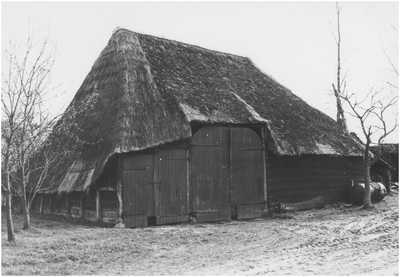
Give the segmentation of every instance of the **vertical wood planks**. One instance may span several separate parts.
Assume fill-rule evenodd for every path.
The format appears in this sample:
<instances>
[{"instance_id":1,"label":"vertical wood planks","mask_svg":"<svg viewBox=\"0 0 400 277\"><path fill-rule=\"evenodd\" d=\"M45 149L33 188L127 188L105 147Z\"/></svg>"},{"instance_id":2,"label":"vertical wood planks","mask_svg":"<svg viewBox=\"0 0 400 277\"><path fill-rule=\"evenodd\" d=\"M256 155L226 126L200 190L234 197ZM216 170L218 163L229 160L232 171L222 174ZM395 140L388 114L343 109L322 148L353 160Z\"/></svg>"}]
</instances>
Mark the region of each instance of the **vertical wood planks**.
<instances>
[{"instance_id":1,"label":"vertical wood planks","mask_svg":"<svg viewBox=\"0 0 400 277\"><path fill-rule=\"evenodd\" d=\"M187 156L186 149L161 149L154 155L155 171L155 176L156 176L154 188L155 188L155 198L157 204L155 214L157 224L161 224L185 221L188 217L187 204Z\"/></svg>"},{"instance_id":2,"label":"vertical wood planks","mask_svg":"<svg viewBox=\"0 0 400 277\"><path fill-rule=\"evenodd\" d=\"M324 155L304 155L297 157L277 157L270 152L268 162L268 187L269 199L273 202L283 202L292 203L306 201L321 195L329 202L348 201L349 189L350 180L363 178L362 157L336 157Z\"/></svg>"},{"instance_id":3,"label":"vertical wood planks","mask_svg":"<svg viewBox=\"0 0 400 277\"><path fill-rule=\"evenodd\" d=\"M208 126L198 130L194 135L192 141L191 170L190 199L191 209L196 212L198 221L207 221L230 220L229 185L229 143L229 127L212 127Z\"/></svg>"},{"instance_id":4,"label":"vertical wood planks","mask_svg":"<svg viewBox=\"0 0 400 277\"><path fill-rule=\"evenodd\" d=\"M190 151L185 147L160 147L155 152L127 155L123 159L123 187L124 219L126 227L134 227L147 226L149 218L157 224L162 224L187 221L190 213L194 212L199 222L231 220L231 205L237 207L238 219L259 217L265 206L265 190L264 147L260 137L252 129L241 127L207 126L198 130L193 136Z\"/></svg>"},{"instance_id":5,"label":"vertical wood planks","mask_svg":"<svg viewBox=\"0 0 400 277\"><path fill-rule=\"evenodd\" d=\"M154 192L153 185L154 187L153 170L153 156L148 154L135 154L135 155L124 156L124 165L123 176L124 192L123 196L124 208L124 218L126 227L136 227L147 226L147 217L154 215Z\"/></svg>"},{"instance_id":6,"label":"vertical wood planks","mask_svg":"<svg viewBox=\"0 0 400 277\"><path fill-rule=\"evenodd\" d=\"M238 210L238 219L261 217L261 212L265 205L264 192L264 163L263 154L264 150L262 142L259 136L253 131L247 128L231 128L232 135L231 136L231 156L231 179L232 195L231 204L236 205Z\"/></svg>"},{"instance_id":7,"label":"vertical wood planks","mask_svg":"<svg viewBox=\"0 0 400 277\"><path fill-rule=\"evenodd\" d=\"M264 198L265 204L263 208L265 211L268 209L268 196L267 173L267 151L266 138L265 127L263 127L261 132L262 136L263 153L263 171L264 185L263 190L264 188Z\"/></svg>"}]
</instances>

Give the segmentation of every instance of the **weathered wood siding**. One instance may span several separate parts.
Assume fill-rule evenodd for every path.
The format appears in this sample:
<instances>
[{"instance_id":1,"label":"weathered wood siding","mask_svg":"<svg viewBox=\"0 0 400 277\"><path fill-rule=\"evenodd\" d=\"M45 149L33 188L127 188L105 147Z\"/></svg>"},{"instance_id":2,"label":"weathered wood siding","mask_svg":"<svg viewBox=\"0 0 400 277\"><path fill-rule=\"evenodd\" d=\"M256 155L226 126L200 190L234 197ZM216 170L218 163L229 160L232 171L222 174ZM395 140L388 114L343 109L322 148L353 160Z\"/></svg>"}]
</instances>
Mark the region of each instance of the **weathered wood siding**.
<instances>
[{"instance_id":1,"label":"weathered wood siding","mask_svg":"<svg viewBox=\"0 0 400 277\"><path fill-rule=\"evenodd\" d=\"M96 206L96 191L92 190L89 190L89 193L84 195L84 202L85 208L84 215L86 219L95 221L96 219L97 221Z\"/></svg>"},{"instance_id":2,"label":"weathered wood siding","mask_svg":"<svg viewBox=\"0 0 400 277\"><path fill-rule=\"evenodd\" d=\"M188 171L187 164L188 158L186 149L161 149L156 153L154 155L154 178L155 210L156 224L163 224L186 221L188 217L187 172Z\"/></svg>"},{"instance_id":3,"label":"weathered wood siding","mask_svg":"<svg viewBox=\"0 0 400 277\"><path fill-rule=\"evenodd\" d=\"M81 192L73 192L69 193L69 196L71 208L71 215L74 217L80 217L81 215L81 201L83 197L84 194Z\"/></svg>"},{"instance_id":4,"label":"weathered wood siding","mask_svg":"<svg viewBox=\"0 0 400 277\"><path fill-rule=\"evenodd\" d=\"M153 159L153 154L136 154L134 155L130 155L124 156L123 166L124 168L123 184L124 182L123 192L124 214L124 220L127 227L140 227L148 225L148 217L154 215L154 182Z\"/></svg>"},{"instance_id":5,"label":"weathered wood siding","mask_svg":"<svg viewBox=\"0 0 400 277\"><path fill-rule=\"evenodd\" d=\"M191 210L195 212L198 221L211 221L230 220L231 218L229 191L229 165L230 161L229 152L229 141L230 131L229 127L213 127L209 126L200 129L194 135L192 140L191 163L190 204Z\"/></svg>"},{"instance_id":6,"label":"weathered wood siding","mask_svg":"<svg viewBox=\"0 0 400 277\"><path fill-rule=\"evenodd\" d=\"M51 203L53 211L54 214L63 215L65 215L67 211L66 206L66 194L64 193L62 194L53 194L52 196Z\"/></svg>"},{"instance_id":7,"label":"weathered wood siding","mask_svg":"<svg viewBox=\"0 0 400 277\"><path fill-rule=\"evenodd\" d=\"M100 191L100 201L101 217L102 221L107 222L115 222L118 218L118 201L116 191Z\"/></svg>"},{"instance_id":8,"label":"weathered wood siding","mask_svg":"<svg viewBox=\"0 0 400 277\"><path fill-rule=\"evenodd\" d=\"M156 151L152 153L148 153L125 155L123 159L123 197L124 209L123 214L126 227L139 227L146 226L151 222L151 224L163 224L186 221L188 220L188 201L187 188L188 164L187 149L175 147L177 148L160 148Z\"/></svg>"},{"instance_id":9,"label":"weathered wood siding","mask_svg":"<svg viewBox=\"0 0 400 277\"><path fill-rule=\"evenodd\" d=\"M124 222L127 227L139 227L151 224L163 224L187 221L190 214L195 215L198 222L229 220L234 216L240 219L260 217L265 205L264 178L264 151L263 144L259 135L250 128L225 126L207 126L198 129L190 142L179 144L163 146L146 153L134 153L123 156L123 188Z\"/></svg>"},{"instance_id":10,"label":"weathered wood siding","mask_svg":"<svg viewBox=\"0 0 400 277\"><path fill-rule=\"evenodd\" d=\"M264 183L265 179L264 168L264 149L262 141L259 135L251 129L239 126L208 126L199 129L194 135L192 140L191 163L191 174L190 195L191 211L195 212L198 221L209 221L228 220L232 218L242 219L260 217L265 205Z\"/></svg>"},{"instance_id":11,"label":"weathered wood siding","mask_svg":"<svg viewBox=\"0 0 400 277\"><path fill-rule=\"evenodd\" d=\"M328 202L343 201L348 201L350 180L355 179L362 179L362 162L361 157L336 157L320 155L308 155L292 157L290 156L278 157L269 152L267 163L267 179L269 200L272 202L282 202L293 203L308 200L320 195L324 196Z\"/></svg>"}]
</instances>

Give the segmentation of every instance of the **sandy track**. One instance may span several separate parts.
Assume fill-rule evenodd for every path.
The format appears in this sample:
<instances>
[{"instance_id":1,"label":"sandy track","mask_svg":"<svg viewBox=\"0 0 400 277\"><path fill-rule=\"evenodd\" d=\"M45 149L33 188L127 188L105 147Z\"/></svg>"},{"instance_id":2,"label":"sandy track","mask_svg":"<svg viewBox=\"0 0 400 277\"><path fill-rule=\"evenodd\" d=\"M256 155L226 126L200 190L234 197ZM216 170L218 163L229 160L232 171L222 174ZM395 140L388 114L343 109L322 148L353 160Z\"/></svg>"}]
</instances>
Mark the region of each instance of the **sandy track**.
<instances>
[{"instance_id":1,"label":"sandy track","mask_svg":"<svg viewBox=\"0 0 400 277\"><path fill-rule=\"evenodd\" d=\"M2 274L72 275L398 275L399 247L398 226L398 195L386 198L371 210L364 210L356 207L348 208L327 207L321 210L298 212L253 220L191 225L185 224L134 229L115 229L81 226L64 222L57 222L35 218L32 230L26 232L22 231L17 233L18 247L12 247L6 244L4 222L2 228Z\"/></svg>"}]
</instances>

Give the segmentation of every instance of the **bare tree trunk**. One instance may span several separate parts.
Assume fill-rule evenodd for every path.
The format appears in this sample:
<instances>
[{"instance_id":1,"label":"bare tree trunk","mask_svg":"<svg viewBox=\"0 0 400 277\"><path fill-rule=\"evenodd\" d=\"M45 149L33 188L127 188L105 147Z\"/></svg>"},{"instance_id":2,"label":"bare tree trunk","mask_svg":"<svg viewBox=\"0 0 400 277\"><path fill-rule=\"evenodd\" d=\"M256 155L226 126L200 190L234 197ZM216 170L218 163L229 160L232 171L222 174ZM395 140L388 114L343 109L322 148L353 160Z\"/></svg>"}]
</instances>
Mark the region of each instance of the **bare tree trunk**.
<instances>
[{"instance_id":1,"label":"bare tree trunk","mask_svg":"<svg viewBox=\"0 0 400 277\"><path fill-rule=\"evenodd\" d=\"M23 166L21 167L22 171L22 182L21 191L22 189L21 205L23 217L24 217L23 230L27 230L30 229L31 224L30 223L30 216L29 205L29 201L27 198L27 194L26 189L27 185L26 183L24 167Z\"/></svg>"},{"instance_id":2,"label":"bare tree trunk","mask_svg":"<svg viewBox=\"0 0 400 277\"><path fill-rule=\"evenodd\" d=\"M12 216L12 200L11 189L10 176L8 156L7 154L4 162L4 166L6 170L6 189L5 193L6 197L6 212L7 232L7 240L12 244L16 244Z\"/></svg>"},{"instance_id":3,"label":"bare tree trunk","mask_svg":"<svg viewBox=\"0 0 400 277\"><path fill-rule=\"evenodd\" d=\"M11 196L12 198L10 191L7 191L5 192L6 196L6 212L7 230L8 237L7 239L11 244L15 244L15 235L13 226L12 215L12 209Z\"/></svg>"},{"instance_id":4,"label":"bare tree trunk","mask_svg":"<svg viewBox=\"0 0 400 277\"><path fill-rule=\"evenodd\" d=\"M22 202L23 206L23 215L24 217L23 230L27 230L30 229L31 225L30 221L30 217L29 206L28 206L26 201L26 197L25 196Z\"/></svg>"},{"instance_id":5,"label":"bare tree trunk","mask_svg":"<svg viewBox=\"0 0 400 277\"><path fill-rule=\"evenodd\" d=\"M370 153L365 153L366 157L364 157L364 165L363 163L364 171L364 180L365 184L364 197L363 202L365 210L366 209L372 208L371 197L370 178L370 173L369 158L368 154Z\"/></svg>"},{"instance_id":6,"label":"bare tree trunk","mask_svg":"<svg viewBox=\"0 0 400 277\"><path fill-rule=\"evenodd\" d=\"M338 126L342 128L345 131L347 131L347 125L342 104L341 97L344 92L344 88L342 92L342 84L345 80L345 78L342 79L341 76L342 65L341 64L341 40L340 19L340 15L341 9L336 1L337 26L337 37L336 41L337 49L337 81L336 88L334 84L332 84L333 89L336 100L337 108L337 122Z\"/></svg>"}]
</instances>

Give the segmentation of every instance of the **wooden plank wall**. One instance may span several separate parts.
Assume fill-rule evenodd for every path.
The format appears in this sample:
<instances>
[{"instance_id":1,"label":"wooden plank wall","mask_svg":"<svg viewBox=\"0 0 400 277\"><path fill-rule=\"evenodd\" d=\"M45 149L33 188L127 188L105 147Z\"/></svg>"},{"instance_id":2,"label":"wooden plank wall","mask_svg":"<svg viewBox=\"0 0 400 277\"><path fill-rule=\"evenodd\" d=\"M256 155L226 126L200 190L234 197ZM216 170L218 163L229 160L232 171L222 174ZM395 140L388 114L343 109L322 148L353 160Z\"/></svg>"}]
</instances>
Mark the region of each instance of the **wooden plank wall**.
<instances>
[{"instance_id":1,"label":"wooden plank wall","mask_svg":"<svg viewBox=\"0 0 400 277\"><path fill-rule=\"evenodd\" d=\"M267 171L268 197L271 202L295 203L308 200L320 195L324 196L328 202L348 201L350 179L363 179L362 165L362 161L361 157L335 157L324 155L307 155L292 157L289 156L279 157L269 153L267 161Z\"/></svg>"}]
</instances>

